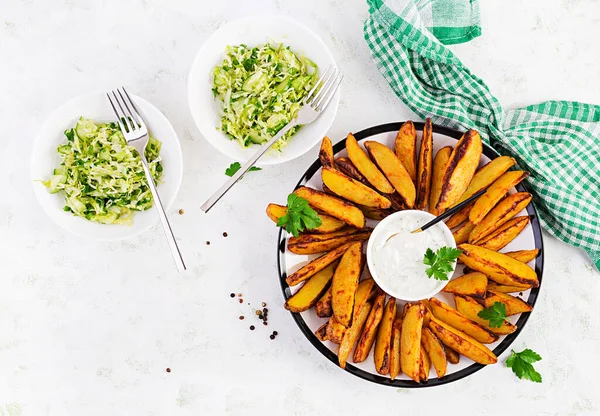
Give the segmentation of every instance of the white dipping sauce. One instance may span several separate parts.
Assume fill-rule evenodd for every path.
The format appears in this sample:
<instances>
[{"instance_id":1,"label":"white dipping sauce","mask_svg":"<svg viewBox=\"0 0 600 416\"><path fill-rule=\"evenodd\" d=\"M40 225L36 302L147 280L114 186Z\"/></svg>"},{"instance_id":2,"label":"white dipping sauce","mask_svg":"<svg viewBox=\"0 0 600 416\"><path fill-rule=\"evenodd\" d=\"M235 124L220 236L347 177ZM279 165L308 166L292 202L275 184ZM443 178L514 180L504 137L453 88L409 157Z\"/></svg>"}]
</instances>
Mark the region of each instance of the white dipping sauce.
<instances>
[{"instance_id":1,"label":"white dipping sauce","mask_svg":"<svg viewBox=\"0 0 600 416\"><path fill-rule=\"evenodd\" d=\"M447 282L427 277L426 270L427 266L422 262L427 249L431 248L434 252L444 246L455 247L455 242L449 229L441 222L422 232L413 234L410 233L435 218L432 214L423 211L407 210L393 214L378 224L370 239L367 252L369 268L371 273L381 288L389 294L400 299L414 301L430 297L441 290Z\"/></svg>"}]
</instances>

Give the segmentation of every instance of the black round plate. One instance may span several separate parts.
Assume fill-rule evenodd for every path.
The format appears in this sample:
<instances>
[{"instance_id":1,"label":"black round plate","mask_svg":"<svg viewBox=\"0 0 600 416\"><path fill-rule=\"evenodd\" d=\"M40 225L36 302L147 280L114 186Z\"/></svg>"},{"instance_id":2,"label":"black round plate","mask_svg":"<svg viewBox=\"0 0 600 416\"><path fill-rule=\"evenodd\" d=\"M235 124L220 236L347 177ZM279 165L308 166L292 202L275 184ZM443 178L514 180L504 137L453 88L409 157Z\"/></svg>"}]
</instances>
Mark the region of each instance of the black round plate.
<instances>
[{"instance_id":1,"label":"black round plate","mask_svg":"<svg viewBox=\"0 0 600 416\"><path fill-rule=\"evenodd\" d=\"M417 383L411 380L404 380L400 379L392 380L388 377L372 374L347 363L345 371L366 380L382 385L407 388L415 388L436 386L445 384L459 380L480 370L486 366L475 363L459 371L447 375L441 378L431 378L425 382ZM542 234L537 213L532 203L527 208L534 235L535 247L541 250L535 262L535 270L540 283L540 287L531 289L527 302L533 306L536 301L541 286L544 258ZM300 313L291 313L297 325L313 346L338 367L338 357L321 342L305 322ZM285 300L293 295L286 281L286 268L284 256L286 245L286 238L282 228L278 236L278 269L280 282ZM354 133L357 142L378 134L398 131L404 122L397 122L379 125ZM529 318L530 313L522 313L516 324L519 328L513 333L505 336L501 343L492 351L498 356L504 352L517 337ZM321 166L318 158L308 169L297 184L296 189L306 184L311 179ZM456 130L434 125L432 131L458 140L464 134ZM491 147L484 144L483 152L490 160L499 156ZM345 141L341 141L334 146L334 155L345 148ZM424 123L414 122L416 131L422 131ZM518 191L527 192L526 187L521 183L516 187Z\"/></svg>"}]
</instances>

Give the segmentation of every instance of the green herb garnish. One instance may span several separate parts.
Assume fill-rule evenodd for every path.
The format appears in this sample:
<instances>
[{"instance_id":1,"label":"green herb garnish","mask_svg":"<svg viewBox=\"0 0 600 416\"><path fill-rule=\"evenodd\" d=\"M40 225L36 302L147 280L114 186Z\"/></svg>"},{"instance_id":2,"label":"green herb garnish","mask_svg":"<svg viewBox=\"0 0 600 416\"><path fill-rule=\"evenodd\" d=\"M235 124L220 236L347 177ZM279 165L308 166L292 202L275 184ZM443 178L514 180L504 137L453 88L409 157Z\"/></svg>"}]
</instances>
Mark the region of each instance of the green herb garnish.
<instances>
[{"instance_id":1,"label":"green herb garnish","mask_svg":"<svg viewBox=\"0 0 600 416\"><path fill-rule=\"evenodd\" d=\"M481 318L489 321L489 326L493 328L500 328L505 322L509 322L507 316L506 305L501 302L495 302L493 305L480 311L477 315Z\"/></svg>"},{"instance_id":2,"label":"green herb garnish","mask_svg":"<svg viewBox=\"0 0 600 416\"><path fill-rule=\"evenodd\" d=\"M226 167L225 173L227 176L231 177L241 168L241 164L238 162L233 162L227 169ZM254 166L249 169L249 172L254 171L258 171L262 170L262 168Z\"/></svg>"},{"instance_id":3,"label":"green herb garnish","mask_svg":"<svg viewBox=\"0 0 600 416\"><path fill-rule=\"evenodd\" d=\"M316 212L309 205L307 200L292 193L288 195L287 202L287 214L279 218L276 226L283 227L291 234L295 237L297 237L301 231L313 229L319 227L322 223L321 219Z\"/></svg>"},{"instance_id":4,"label":"green herb garnish","mask_svg":"<svg viewBox=\"0 0 600 416\"><path fill-rule=\"evenodd\" d=\"M448 280L448 273L452 271L452 265L462 252L462 250L450 247L442 247L434 253L432 249L428 248L425 253L423 263L429 266L426 270L427 275L430 279L432 277L438 280Z\"/></svg>"},{"instance_id":5,"label":"green herb garnish","mask_svg":"<svg viewBox=\"0 0 600 416\"><path fill-rule=\"evenodd\" d=\"M532 363L542 360L540 355L530 349L526 349L518 353L516 353L513 349L511 354L506 361L506 366L512 369L512 370L519 379L525 378L534 382L542 383L542 376L533 367Z\"/></svg>"}]
</instances>

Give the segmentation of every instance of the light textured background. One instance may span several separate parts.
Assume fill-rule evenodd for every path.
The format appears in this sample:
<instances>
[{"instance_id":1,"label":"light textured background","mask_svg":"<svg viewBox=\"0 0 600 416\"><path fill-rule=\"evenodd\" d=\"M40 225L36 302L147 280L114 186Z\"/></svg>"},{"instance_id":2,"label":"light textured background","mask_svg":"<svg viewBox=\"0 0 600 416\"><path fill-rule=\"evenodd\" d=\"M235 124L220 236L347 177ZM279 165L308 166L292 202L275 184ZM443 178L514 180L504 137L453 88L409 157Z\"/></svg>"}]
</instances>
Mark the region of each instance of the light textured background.
<instances>
[{"instance_id":1,"label":"light textured background","mask_svg":"<svg viewBox=\"0 0 600 416\"><path fill-rule=\"evenodd\" d=\"M272 415L329 415L399 413L570 415L599 414L599 275L584 254L545 235L547 261L542 292L531 319L514 346L517 350L530 346L544 357L537 367L545 379L541 385L519 380L500 363L459 382L434 389L408 390L386 388L364 382L336 368L312 349L283 308L275 264L276 229L263 213L267 201L281 202L317 153L316 148L294 162L248 175L208 216L200 212L199 206L225 178L222 171L232 162L211 148L196 130L186 106L186 75L198 47L224 21L265 9L293 17L315 30L330 47L346 77L341 105L330 135L337 142L347 133L378 123L407 119L413 116L388 88L371 61L361 33L367 9L363 1L323 0L284 1L170 0L2 0L0 7L0 228L0 415ZM94 89L107 89L124 84L159 107L174 124L184 151L185 171L182 189L169 215L190 269L187 274L176 274L159 227L129 242L91 243L66 234L49 220L34 200L28 170L31 147L40 124L56 106L73 96ZM483 36L470 43L451 48L485 81L506 107L558 98L600 103L599 3L594 1L510 1L482 3ZM270 311L269 327L258 326L250 306L229 299L229 292L240 292L253 307L266 300ZM274 328L281 334L274 342L267 337ZM258 330L247 330L253 322Z\"/></svg>"}]
</instances>

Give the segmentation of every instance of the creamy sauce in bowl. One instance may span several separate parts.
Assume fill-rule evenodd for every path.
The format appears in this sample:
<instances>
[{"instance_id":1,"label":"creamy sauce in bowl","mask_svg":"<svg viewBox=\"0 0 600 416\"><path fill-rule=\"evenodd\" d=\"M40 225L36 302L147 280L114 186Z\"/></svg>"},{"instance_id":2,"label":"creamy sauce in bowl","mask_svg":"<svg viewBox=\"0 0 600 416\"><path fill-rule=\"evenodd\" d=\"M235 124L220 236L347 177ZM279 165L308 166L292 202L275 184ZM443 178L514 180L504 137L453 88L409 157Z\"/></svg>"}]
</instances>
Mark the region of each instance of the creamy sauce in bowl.
<instances>
[{"instance_id":1,"label":"creamy sauce in bowl","mask_svg":"<svg viewBox=\"0 0 600 416\"><path fill-rule=\"evenodd\" d=\"M431 248L434 252L440 248L446 246L455 248L456 244L449 228L442 222L420 233L412 234L410 233L436 217L426 211L407 210L397 212L387 217L376 226L369 240L367 248L367 261L370 272L378 285L388 294L402 300L415 301L430 297L436 294L446 285L447 281L442 281L427 277L426 270L427 266L422 262L427 249ZM452 277L453 271L448 274L448 279ZM453 263L453 270L457 264Z\"/></svg>"}]
</instances>

